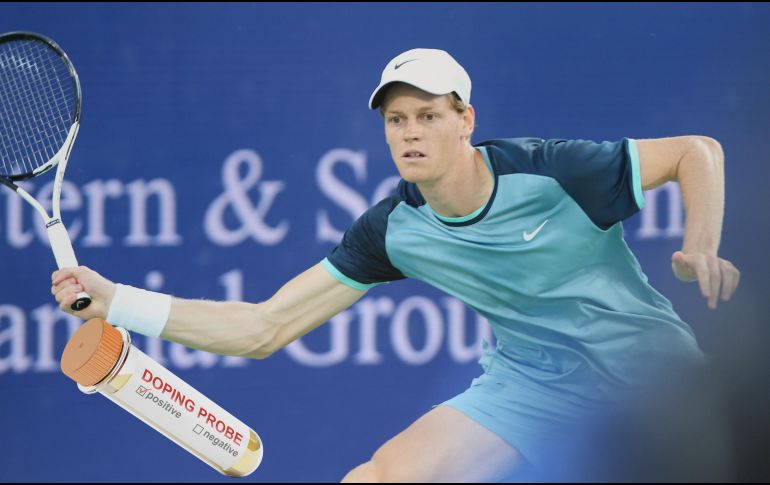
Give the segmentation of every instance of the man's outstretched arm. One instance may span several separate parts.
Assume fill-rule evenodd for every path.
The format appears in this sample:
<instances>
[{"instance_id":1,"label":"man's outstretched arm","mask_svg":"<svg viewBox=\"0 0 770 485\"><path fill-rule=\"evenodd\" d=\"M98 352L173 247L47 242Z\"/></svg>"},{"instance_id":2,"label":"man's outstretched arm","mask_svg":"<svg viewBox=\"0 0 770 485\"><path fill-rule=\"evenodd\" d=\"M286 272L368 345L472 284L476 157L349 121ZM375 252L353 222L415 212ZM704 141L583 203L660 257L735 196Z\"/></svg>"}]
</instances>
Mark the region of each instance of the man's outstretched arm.
<instances>
[{"instance_id":1,"label":"man's outstretched arm","mask_svg":"<svg viewBox=\"0 0 770 485\"><path fill-rule=\"evenodd\" d=\"M637 140L642 188L647 191L669 181L678 181L683 197L686 214L685 234L682 249L672 254L672 268L676 276L683 281L698 281L702 295L708 300L709 308L715 309L720 295L723 301L729 301L739 282L740 273L731 262L718 256L724 209L724 155L720 144L714 139L701 136L683 136L669 138Z\"/></svg>"},{"instance_id":2,"label":"man's outstretched arm","mask_svg":"<svg viewBox=\"0 0 770 485\"><path fill-rule=\"evenodd\" d=\"M354 289L340 282L330 274L318 263L282 286L269 300L257 304L241 302L221 302L172 298L169 317L159 337L194 348L220 354L264 358L327 321L331 317L352 305L364 295L365 291ZM85 319L106 317L115 293L116 285L91 269L82 266L78 268L67 268L54 272L52 278L52 292L63 310ZM84 287L93 299L92 305L84 311L74 312L69 309L70 303Z\"/></svg>"}]
</instances>

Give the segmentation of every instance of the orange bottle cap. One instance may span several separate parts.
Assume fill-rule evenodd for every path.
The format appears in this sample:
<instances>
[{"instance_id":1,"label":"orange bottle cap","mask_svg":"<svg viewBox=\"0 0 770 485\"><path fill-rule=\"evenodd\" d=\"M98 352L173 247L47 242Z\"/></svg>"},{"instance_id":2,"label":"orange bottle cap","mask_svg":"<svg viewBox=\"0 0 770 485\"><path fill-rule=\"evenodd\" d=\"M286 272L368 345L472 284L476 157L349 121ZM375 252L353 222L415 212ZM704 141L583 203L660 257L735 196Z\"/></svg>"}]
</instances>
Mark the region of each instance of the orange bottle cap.
<instances>
[{"instance_id":1,"label":"orange bottle cap","mask_svg":"<svg viewBox=\"0 0 770 485\"><path fill-rule=\"evenodd\" d=\"M122 334L103 319L93 318L79 328L66 345L61 358L61 366L62 372L82 386L93 386L107 377L119 360L123 346Z\"/></svg>"}]
</instances>

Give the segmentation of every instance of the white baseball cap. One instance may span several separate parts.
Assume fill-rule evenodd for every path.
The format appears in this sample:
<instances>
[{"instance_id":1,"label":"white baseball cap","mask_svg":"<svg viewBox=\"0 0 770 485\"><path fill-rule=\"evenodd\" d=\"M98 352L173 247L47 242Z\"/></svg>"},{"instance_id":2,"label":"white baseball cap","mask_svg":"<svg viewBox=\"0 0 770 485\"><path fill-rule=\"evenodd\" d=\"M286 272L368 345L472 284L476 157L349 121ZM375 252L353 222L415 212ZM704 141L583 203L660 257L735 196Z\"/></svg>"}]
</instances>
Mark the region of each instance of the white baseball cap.
<instances>
[{"instance_id":1,"label":"white baseball cap","mask_svg":"<svg viewBox=\"0 0 770 485\"><path fill-rule=\"evenodd\" d=\"M377 109L382 103L384 94L388 85L397 82L403 82L434 95L444 95L454 91L465 104L469 104L471 91L471 80L464 68L450 55L445 50L418 48L401 53L389 62L383 71L379 85L373 92L369 101L369 109Z\"/></svg>"}]
</instances>

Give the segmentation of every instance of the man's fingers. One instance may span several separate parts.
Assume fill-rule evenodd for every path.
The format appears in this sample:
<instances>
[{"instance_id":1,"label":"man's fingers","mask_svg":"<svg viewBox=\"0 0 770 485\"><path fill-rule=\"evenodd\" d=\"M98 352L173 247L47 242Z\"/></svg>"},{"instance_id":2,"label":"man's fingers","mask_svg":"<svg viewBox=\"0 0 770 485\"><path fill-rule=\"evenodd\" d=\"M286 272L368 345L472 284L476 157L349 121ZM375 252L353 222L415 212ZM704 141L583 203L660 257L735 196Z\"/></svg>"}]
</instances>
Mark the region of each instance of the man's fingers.
<instances>
[{"instance_id":1,"label":"man's fingers","mask_svg":"<svg viewBox=\"0 0 770 485\"><path fill-rule=\"evenodd\" d=\"M51 287L51 293L54 295L58 294L61 291L73 285L79 284L75 278L68 278Z\"/></svg>"},{"instance_id":2,"label":"man's fingers","mask_svg":"<svg viewBox=\"0 0 770 485\"><path fill-rule=\"evenodd\" d=\"M702 296L707 299L708 308L715 310L719 300L728 301L732 296L740 281L740 273L731 262L720 258L715 255L701 253L687 254L677 250L672 256L672 265L675 274L680 280L689 281L697 279Z\"/></svg>"},{"instance_id":3,"label":"man's fingers","mask_svg":"<svg viewBox=\"0 0 770 485\"><path fill-rule=\"evenodd\" d=\"M721 301L729 301L734 290L735 286L734 279L735 275L730 272L722 272L722 280Z\"/></svg>"},{"instance_id":4,"label":"man's fingers","mask_svg":"<svg viewBox=\"0 0 770 485\"><path fill-rule=\"evenodd\" d=\"M52 286L56 286L68 278L76 278L76 268L64 268L54 272L52 275Z\"/></svg>"},{"instance_id":5,"label":"man's fingers","mask_svg":"<svg viewBox=\"0 0 770 485\"><path fill-rule=\"evenodd\" d=\"M695 272L697 276L698 281L701 293L706 298L710 298L710 293L711 289L709 269L704 260L700 260L693 263Z\"/></svg>"},{"instance_id":6,"label":"man's fingers","mask_svg":"<svg viewBox=\"0 0 770 485\"><path fill-rule=\"evenodd\" d=\"M62 288L58 291L54 295L57 300L60 301L67 296L71 294L77 295L79 293L83 291L82 285L78 284L74 284Z\"/></svg>"},{"instance_id":7,"label":"man's fingers","mask_svg":"<svg viewBox=\"0 0 770 485\"><path fill-rule=\"evenodd\" d=\"M698 280L698 276L696 268L698 259L689 257L679 250L672 255L672 269L677 278L683 281L694 281Z\"/></svg>"},{"instance_id":8,"label":"man's fingers","mask_svg":"<svg viewBox=\"0 0 770 485\"><path fill-rule=\"evenodd\" d=\"M58 302L59 300L59 308L63 311L68 313L72 313L71 309L71 305L77 300L77 295L83 289L78 284L69 288L63 290L55 296Z\"/></svg>"},{"instance_id":9,"label":"man's fingers","mask_svg":"<svg viewBox=\"0 0 770 485\"><path fill-rule=\"evenodd\" d=\"M720 264L723 276L722 297L723 301L728 301L732 296L739 283L740 277L740 272L735 268L733 264L725 260L721 260Z\"/></svg>"},{"instance_id":10,"label":"man's fingers","mask_svg":"<svg viewBox=\"0 0 770 485\"><path fill-rule=\"evenodd\" d=\"M718 258L708 258L707 262L709 273L709 280L710 292L708 298L708 305L711 310L716 308L720 292L720 288L722 281L722 276Z\"/></svg>"}]
</instances>

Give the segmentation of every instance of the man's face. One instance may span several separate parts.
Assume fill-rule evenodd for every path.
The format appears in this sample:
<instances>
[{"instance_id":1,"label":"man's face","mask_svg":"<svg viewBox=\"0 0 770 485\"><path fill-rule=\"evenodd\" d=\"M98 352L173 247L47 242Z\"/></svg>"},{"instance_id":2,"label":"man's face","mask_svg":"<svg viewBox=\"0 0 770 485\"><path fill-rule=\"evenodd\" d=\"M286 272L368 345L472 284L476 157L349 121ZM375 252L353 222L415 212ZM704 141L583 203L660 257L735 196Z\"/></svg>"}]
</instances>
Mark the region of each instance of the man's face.
<instances>
[{"instance_id":1,"label":"man's face","mask_svg":"<svg viewBox=\"0 0 770 485\"><path fill-rule=\"evenodd\" d=\"M406 84L397 84L387 91L383 105L386 141L389 146L392 157L402 178L408 182L430 184L437 182L446 174L450 172L463 153L473 125L472 109L466 109L465 113L458 113L452 106L451 95L435 96Z\"/></svg>"}]
</instances>

